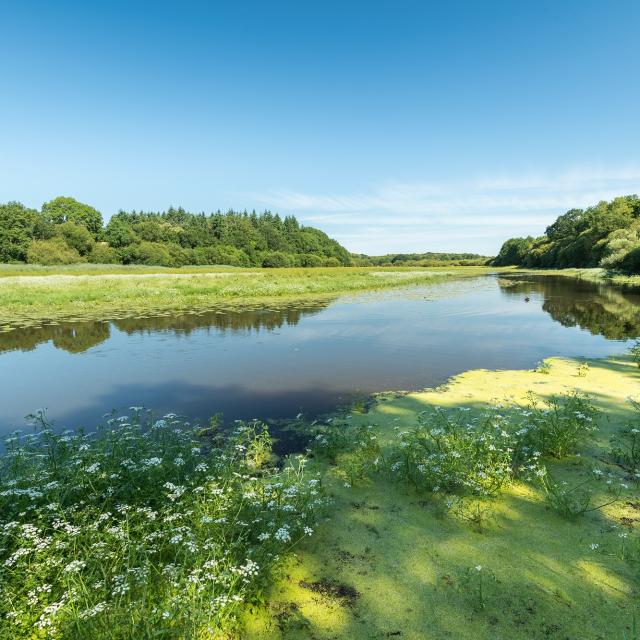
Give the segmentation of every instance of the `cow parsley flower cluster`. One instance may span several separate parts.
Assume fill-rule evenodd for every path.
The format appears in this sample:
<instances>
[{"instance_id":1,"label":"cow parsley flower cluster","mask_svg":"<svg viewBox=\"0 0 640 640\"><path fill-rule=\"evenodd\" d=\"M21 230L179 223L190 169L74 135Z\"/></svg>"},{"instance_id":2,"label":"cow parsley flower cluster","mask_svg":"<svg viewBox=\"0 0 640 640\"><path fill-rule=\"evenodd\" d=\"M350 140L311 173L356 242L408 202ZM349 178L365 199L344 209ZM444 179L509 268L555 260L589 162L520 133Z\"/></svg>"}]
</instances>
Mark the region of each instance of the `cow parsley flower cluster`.
<instances>
[{"instance_id":1,"label":"cow parsley flower cluster","mask_svg":"<svg viewBox=\"0 0 640 640\"><path fill-rule=\"evenodd\" d=\"M157 420L140 407L131 407L132 416L109 417L97 430L57 433L41 413L34 416L35 434L12 434L0 459L0 620L4 638L199 637L203 629L223 629L268 586L273 568L293 544L313 533L317 513L325 504L320 481L305 471L305 458L293 458L276 467L271 464L271 440L265 427L258 422L236 424L234 431L210 441L200 438L198 429L171 413Z\"/></svg>"}]
</instances>

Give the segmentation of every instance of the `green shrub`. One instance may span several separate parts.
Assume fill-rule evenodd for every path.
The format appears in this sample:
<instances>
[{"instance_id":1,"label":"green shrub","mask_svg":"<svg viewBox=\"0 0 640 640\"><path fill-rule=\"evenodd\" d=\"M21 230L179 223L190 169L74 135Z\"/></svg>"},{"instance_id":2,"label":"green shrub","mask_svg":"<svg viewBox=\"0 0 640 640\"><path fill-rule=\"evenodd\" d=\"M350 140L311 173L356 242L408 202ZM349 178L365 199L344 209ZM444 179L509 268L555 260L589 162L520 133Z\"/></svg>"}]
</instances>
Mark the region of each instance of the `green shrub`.
<instances>
[{"instance_id":1,"label":"green shrub","mask_svg":"<svg viewBox=\"0 0 640 640\"><path fill-rule=\"evenodd\" d=\"M177 245L172 245L149 242L142 242L137 244L131 244L120 249L119 253L121 260L124 264L134 264L153 265L173 267L182 265L181 259L183 250Z\"/></svg>"},{"instance_id":2,"label":"green shrub","mask_svg":"<svg viewBox=\"0 0 640 640\"><path fill-rule=\"evenodd\" d=\"M109 246L105 243L97 243L88 256L88 262L98 264L114 264L120 261L117 251Z\"/></svg>"},{"instance_id":3,"label":"green shrub","mask_svg":"<svg viewBox=\"0 0 640 640\"><path fill-rule=\"evenodd\" d=\"M264 253L262 259L262 267L267 268L273 268L290 267L293 263L291 256L283 252L273 251L275 252Z\"/></svg>"},{"instance_id":4,"label":"green shrub","mask_svg":"<svg viewBox=\"0 0 640 640\"><path fill-rule=\"evenodd\" d=\"M494 410L489 410L476 419L467 417L463 412L447 412L439 408L420 414L418 427L399 432L386 461L388 470L392 477L410 483L418 489L436 493L467 493L483 496L493 496L517 476L530 477L538 471L538 453L528 452L518 443L518 435L511 430L504 416Z\"/></svg>"},{"instance_id":5,"label":"green shrub","mask_svg":"<svg viewBox=\"0 0 640 640\"><path fill-rule=\"evenodd\" d=\"M640 338L635 341L634 345L630 348L630 352L632 357L639 367L640 367Z\"/></svg>"},{"instance_id":6,"label":"green shrub","mask_svg":"<svg viewBox=\"0 0 640 640\"><path fill-rule=\"evenodd\" d=\"M529 408L523 412L525 420L519 432L523 446L539 451L544 455L550 455L557 458L562 458L569 454L574 453L577 447L584 439L592 437L597 428L596 423L598 412L587 397L576 392L560 396L555 396L548 400L546 406L539 406L531 396Z\"/></svg>"},{"instance_id":7,"label":"green shrub","mask_svg":"<svg viewBox=\"0 0 640 640\"><path fill-rule=\"evenodd\" d=\"M612 438L612 455L615 460L629 470L635 480L640 482L640 403L632 401L637 417L635 421L631 421L619 430Z\"/></svg>"},{"instance_id":8,"label":"green shrub","mask_svg":"<svg viewBox=\"0 0 640 640\"><path fill-rule=\"evenodd\" d=\"M69 247L65 241L59 237L48 240L35 240L30 243L27 253L27 262L32 264L53 265L69 264L86 262L86 259L81 256L76 249Z\"/></svg>"},{"instance_id":9,"label":"green shrub","mask_svg":"<svg viewBox=\"0 0 640 640\"><path fill-rule=\"evenodd\" d=\"M312 254L301 254L300 257L301 266L306 267L319 267L323 266L323 259L319 256Z\"/></svg>"},{"instance_id":10,"label":"green shrub","mask_svg":"<svg viewBox=\"0 0 640 640\"><path fill-rule=\"evenodd\" d=\"M53 226L55 234L63 239L68 246L76 250L81 256L85 256L90 253L95 243L93 236L85 226L71 222L65 222L65 223Z\"/></svg>"},{"instance_id":11,"label":"green shrub","mask_svg":"<svg viewBox=\"0 0 640 640\"><path fill-rule=\"evenodd\" d=\"M230 245L221 244L205 247L197 247L193 252L194 263L204 265L224 265L244 267L250 266L250 261L246 253L242 250Z\"/></svg>"},{"instance_id":12,"label":"green shrub","mask_svg":"<svg viewBox=\"0 0 640 640\"><path fill-rule=\"evenodd\" d=\"M36 434L14 435L6 441L6 452L0 459L0 573L2 637L9 639L54 637L81 639L182 638L212 637L223 628L229 634L239 610L260 598L269 586L273 569L288 550L303 537L311 534L316 512L324 504L318 479L306 477L304 458L288 460L278 468L269 465L271 441L263 424L239 424L231 435L203 438L198 430L171 414L157 421L140 408L131 407L131 416L113 417L94 432L54 432L41 414L35 417Z\"/></svg>"}]
</instances>

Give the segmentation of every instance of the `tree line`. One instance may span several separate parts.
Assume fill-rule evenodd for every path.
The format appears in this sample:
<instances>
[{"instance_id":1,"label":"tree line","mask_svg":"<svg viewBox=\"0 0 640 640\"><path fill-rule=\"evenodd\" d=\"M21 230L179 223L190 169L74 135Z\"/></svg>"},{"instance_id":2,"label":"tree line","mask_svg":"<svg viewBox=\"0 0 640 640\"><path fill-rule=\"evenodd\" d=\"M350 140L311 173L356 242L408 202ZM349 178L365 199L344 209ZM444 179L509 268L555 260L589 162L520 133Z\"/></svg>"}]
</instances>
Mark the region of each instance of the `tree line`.
<instances>
[{"instance_id":1,"label":"tree line","mask_svg":"<svg viewBox=\"0 0 640 640\"><path fill-rule=\"evenodd\" d=\"M572 209L561 215L545 231L541 237L518 237L507 240L492 263L497 266L515 265L529 267L556 268L581 267L600 267L629 274L640 273L640 198L636 195L616 197L611 202L601 201L597 205L583 209Z\"/></svg>"},{"instance_id":2,"label":"tree line","mask_svg":"<svg viewBox=\"0 0 640 640\"><path fill-rule=\"evenodd\" d=\"M222 264L242 267L343 266L351 264L351 255L343 246L318 229L301 225L294 216L281 217L268 211L261 214L234 211L192 214L181 208L170 208L165 212L121 211L111 217L105 226L101 213L93 207L69 197L58 197L43 205L40 211L26 207L17 201L0 205L0 262L25 262L49 265L88 262L104 264L113 263L171 266Z\"/></svg>"},{"instance_id":3,"label":"tree line","mask_svg":"<svg viewBox=\"0 0 640 640\"><path fill-rule=\"evenodd\" d=\"M379 256L370 256L362 254L352 254L352 261L359 266L413 266L420 267L445 266L473 266L489 264L493 258L472 253L438 252L427 252L425 253L407 253L387 254Z\"/></svg>"}]
</instances>

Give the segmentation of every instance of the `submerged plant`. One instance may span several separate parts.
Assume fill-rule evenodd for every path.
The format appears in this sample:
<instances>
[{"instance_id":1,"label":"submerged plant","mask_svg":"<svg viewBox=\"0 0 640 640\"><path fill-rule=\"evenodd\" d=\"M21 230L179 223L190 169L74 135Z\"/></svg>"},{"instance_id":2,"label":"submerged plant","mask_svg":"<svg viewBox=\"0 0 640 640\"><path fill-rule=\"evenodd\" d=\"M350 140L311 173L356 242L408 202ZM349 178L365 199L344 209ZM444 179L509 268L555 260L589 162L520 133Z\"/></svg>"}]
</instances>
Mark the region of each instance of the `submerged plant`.
<instances>
[{"instance_id":1,"label":"submerged plant","mask_svg":"<svg viewBox=\"0 0 640 640\"><path fill-rule=\"evenodd\" d=\"M242 606L257 600L268 585L272 569L292 545L313 531L315 515L322 502L319 479L306 477L304 457L290 459L279 469L269 465L270 441L264 425L239 423L230 435L206 441L199 437L198 430L171 413L158 421L139 408L131 408L132 416L111 417L96 432L55 432L42 413L35 416L35 433L9 437L6 453L0 459L0 590L0 617L4 638L156 638L197 637L231 625Z\"/></svg>"}]
</instances>

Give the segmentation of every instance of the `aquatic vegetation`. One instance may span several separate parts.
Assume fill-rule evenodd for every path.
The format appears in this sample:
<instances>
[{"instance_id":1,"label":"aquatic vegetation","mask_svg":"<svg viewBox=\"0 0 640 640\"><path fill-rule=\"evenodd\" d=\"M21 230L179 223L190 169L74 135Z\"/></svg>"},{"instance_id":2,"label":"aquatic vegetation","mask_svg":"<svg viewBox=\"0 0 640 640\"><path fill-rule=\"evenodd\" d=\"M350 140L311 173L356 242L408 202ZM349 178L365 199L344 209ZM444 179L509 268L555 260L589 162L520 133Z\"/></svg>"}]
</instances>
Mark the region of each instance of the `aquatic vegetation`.
<instances>
[{"instance_id":1,"label":"aquatic vegetation","mask_svg":"<svg viewBox=\"0 0 640 640\"><path fill-rule=\"evenodd\" d=\"M630 352L633 358L639 367L640 367L640 338L635 341L634 345L630 348Z\"/></svg>"},{"instance_id":2,"label":"aquatic vegetation","mask_svg":"<svg viewBox=\"0 0 640 640\"><path fill-rule=\"evenodd\" d=\"M638 485L614 464L605 441L636 416L627 399L637 393L638 369L627 356L591 361L588 376L575 376L579 361L553 358L550 376L532 376L530 371L472 371L455 377L442 387L419 392L377 395L365 415L353 413L313 427L320 438L312 446L314 459L333 498L331 517L317 526L317 538L300 547L258 615L247 617L246 637L254 640L343 637L366 640L373 637L494 638L633 638L632 618L637 609L637 580L640 557ZM493 436L513 442L508 477L498 491L486 496L461 483L454 493L434 492L425 485L416 486L391 471L392 455L404 453L408 431L441 428L454 435L468 428L481 433L484 426ZM375 436L380 450L363 476L347 487L340 469L340 438L350 452L367 441L354 436L363 426ZM581 484L590 494L589 512L561 518L548 502L538 471L565 491ZM580 424L568 427L576 444L566 447L564 435L558 441L567 452L556 458L555 426L547 428L546 419L555 424L554 397L562 426L576 410L593 420L574 415ZM304 584L347 584L361 595L348 604L334 597L311 592ZM280 625L281 611L295 611L295 631ZM569 389L579 389L579 398L599 411L575 405ZM549 443L549 454L533 448L534 441ZM517 470L531 457L537 461L534 469Z\"/></svg>"},{"instance_id":3,"label":"aquatic vegetation","mask_svg":"<svg viewBox=\"0 0 640 640\"><path fill-rule=\"evenodd\" d=\"M470 594L476 607L481 610L486 608L487 601L487 584L489 581L496 582L496 577L494 573L481 565L476 565L466 570L461 579L461 588Z\"/></svg>"},{"instance_id":4,"label":"aquatic vegetation","mask_svg":"<svg viewBox=\"0 0 640 640\"><path fill-rule=\"evenodd\" d=\"M611 440L612 448L611 453L614 459L628 470L632 479L640 483L640 402L632 400L630 401L636 412L636 419L630 421L622 427L613 435Z\"/></svg>"},{"instance_id":5,"label":"aquatic vegetation","mask_svg":"<svg viewBox=\"0 0 640 640\"><path fill-rule=\"evenodd\" d=\"M56 432L41 412L34 417L34 433L15 434L6 441L6 452L0 459L0 586L3 596L0 606L1 638L147 638L205 637L222 628L229 631L242 608L260 600L276 566L291 547L314 531L316 515L324 503L319 478L308 475L304 456L290 459L277 468L270 463L272 441L261 423L237 423L233 432L225 436L200 430L172 414L157 420L139 407L132 407L130 416L110 417L95 432Z\"/></svg>"},{"instance_id":6,"label":"aquatic vegetation","mask_svg":"<svg viewBox=\"0 0 640 640\"><path fill-rule=\"evenodd\" d=\"M314 441L314 451L336 465L338 474L350 485L374 473L383 471L392 479L406 482L418 490L436 494L451 494L490 497L497 495L515 479L532 480L545 477L546 469L541 460L543 456L562 458L571 453L595 431L598 412L587 397L574 391L563 395L550 397L543 405L529 395L529 406L506 412L500 407L489 407L479 414L472 414L465 406L451 412L439 407L418 414L416 427L406 429L395 428L395 437L388 447L382 448L372 425L353 426L347 419L322 426ZM484 507L477 503L475 512L465 503L455 502L460 517L482 526Z\"/></svg>"},{"instance_id":7,"label":"aquatic vegetation","mask_svg":"<svg viewBox=\"0 0 640 640\"><path fill-rule=\"evenodd\" d=\"M520 441L521 434L510 428L508 419L497 410L489 409L478 417L468 417L465 411L448 412L437 407L434 411L422 412L418 418L418 426L408 430L398 430L397 437L386 458L386 467L391 477L407 482L419 489L436 494L441 493L468 494L489 497L497 494L516 477L530 477L543 472L539 464L540 453L531 448L527 449Z\"/></svg>"},{"instance_id":8,"label":"aquatic vegetation","mask_svg":"<svg viewBox=\"0 0 640 640\"><path fill-rule=\"evenodd\" d=\"M542 405L529 393L529 407L521 412L525 419L518 434L522 437L522 446L535 449L545 455L562 458L569 454L574 452L579 444L593 435L597 429L596 423L598 411L588 397L576 391L562 395L553 396Z\"/></svg>"},{"instance_id":9,"label":"aquatic vegetation","mask_svg":"<svg viewBox=\"0 0 640 640\"><path fill-rule=\"evenodd\" d=\"M437 268L419 271L397 267L382 271L378 267L374 272L388 276L374 275L373 269L364 267L259 269L199 268L187 267L177 272L158 268L150 272L135 266L92 270L86 272L76 269L58 269L43 271L48 275L29 275L29 270L17 270L5 265L0 270L0 330L8 330L23 326L38 326L51 321L130 318L142 315L169 312L192 312L253 307L259 303L264 307L295 300L326 301L339 294L405 286L490 273L492 269L480 267L460 267L443 270ZM405 272L410 275L397 277Z\"/></svg>"},{"instance_id":10,"label":"aquatic vegetation","mask_svg":"<svg viewBox=\"0 0 640 640\"><path fill-rule=\"evenodd\" d=\"M618 501L625 485L621 484L612 474L606 474L597 468L594 472L594 477L570 485L567 481L554 479L550 473L546 473L539 478L544 490L548 505L555 511L562 516L570 519L574 519L586 513L600 510ZM593 502L594 485L596 481L601 481L605 478L612 497L597 504Z\"/></svg>"},{"instance_id":11,"label":"aquatic vegetation","mask_svg":"<svg viewBox=\"0 0 640 640\"><path fill-rule=\"evenodd\" d=\"M541 361L543 362L539 362L534 370L537 373L548 375L551 371L551 367L549 363L545 361Z\"/></svg>"},{"instance_id":12,"label":"aquatic vegetation","mask_svg":"<svg viewBox=\"0 0 640 640\"><path fill-rule=\"evenodd\" d=\"M589 371L589 363L587 362L583 362L578 366L577 371L577 375L580 377L586 377Z\"/></svg>"}]
</instances>

